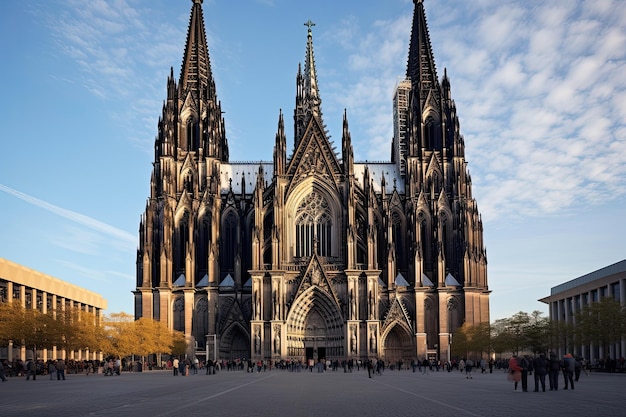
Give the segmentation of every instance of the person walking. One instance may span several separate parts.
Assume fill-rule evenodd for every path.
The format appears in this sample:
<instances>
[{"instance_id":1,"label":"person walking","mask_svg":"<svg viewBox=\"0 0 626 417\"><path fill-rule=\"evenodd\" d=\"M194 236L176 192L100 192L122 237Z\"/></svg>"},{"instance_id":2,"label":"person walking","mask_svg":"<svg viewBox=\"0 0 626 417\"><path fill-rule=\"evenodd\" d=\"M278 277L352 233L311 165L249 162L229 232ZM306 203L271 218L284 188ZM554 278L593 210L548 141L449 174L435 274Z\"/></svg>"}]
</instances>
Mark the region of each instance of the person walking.
<instances>
[{"instance_id":1,"label":"person walking","mask_svg":"<svg viewBox=\"0 0 626 417\"><path fill-rule=\"evenodd\" d=\"M174 358L173 363L173 376L177 376L178 375L179 367L179 360L178 358Z\"/></svg>"},{"instance_id":2,"label":"person walking","mask_svg":"<svg viewBox=\"0 0 626 417\"><path fill-rule=\"evenodd\" d=\"M466 379L472 379L473 360L472 360L468 358L465 364L465 367Z\"/></svg>"},{"instance_id":3,"label":"person walking","mask_svg":"<svg viewBox=\"0 0 626 417\"><path fill-rule=\"evenodd\" d=\"M509 366L508 377L509 381L514 382L514 391L517 391L519 381L521 380L521 373L522 369L519 364L517 355L513 355L510 359L508 364Z\"/></svg>"},{"instance_id":4,"label":"person walking","mask_svg":"<svg viewBox=\"0 0 626 417\"><path fill-rule=\"evenodd\" d=\"M62 359L58 359L56 364L57 376L57 380L65 380L65 371L66 365L64 360Z\"/></svg>"},{"instance_id":5,"label":"person walking","mask_svg":"<svg viewBox=\"0 0 626 417\"><path fill-rule=\"evenodd\" d=\"M574 391L574 382L573 378L575 370L575 360L573 356L569 353L564 355L563 364L563 371L564 383L565 385L564 390L568 390L568 385Z\"/></svg>"},{"instance_id":6,"label":"person walking","mask_svg":"<svg viewBox=\"0 0 626 417\"><path fill-rule=\"evenodd\" d=\"M558 390L558 383L559 375L561 367L560 363L555 353L551 352L549 356L549 360L548 364L549 370L549 381L550 391L555 390L554 391Z\"/></svg>"},{"instance_id":7,"label":"person walking","mask_svg":"<svg viewBox=\"0 0 626 417\"><path fill-rule=\"evenodd\" d=\"M519 365L521 368L521 383L523 393L528 391L528 378L529 366L529 362L526 356L522 355L518 360Z\"/></svg>"},{"instance_id":8,"label":"person walking","mask_svg":"<svg viewBox=\"0 0 626 417\"><path fill-rule=\"evenodd\" d=\"M582 359L580 356L576 356L575 359L575 376L574 380L577 382L579 381L580 373L581 375L582 365Z\"/></svg>"},{"instance_id":9,"label":"person walking","mask_svg":"<svg viewBox=\"0 0 626 417\"><path fill-rule=\"evenodd\" d=\"M542 353L533 360L534 376L534 392L538 392L539 383L541 384L542 390L545 393L545 377L547 373L547 360L544 353Z\"/></svg>"},{"instance_id":10,"label":"person walking","mask_svg":"<svg viewBox=\"0 0 626 417\"><path fill-rule=\"evenodd\" d=\"M26 375L26 380L29 380L31 376L33 377L33 381L36 380L36 364L32 359L28 359L26 365L26 371L27 377Z\"/></svg>"},{"instance_id":11,"label":"person walking","mask_svg":"<svg viewBox=\"0 0 626 417\"><path fill-rule=\"evenodd\" d=\"M55 365L55 361L51 360L49 360L48 365L48 369L50 380L53 380L53 376L55 375L57 370Z\"/></svg>"}]
</instances>

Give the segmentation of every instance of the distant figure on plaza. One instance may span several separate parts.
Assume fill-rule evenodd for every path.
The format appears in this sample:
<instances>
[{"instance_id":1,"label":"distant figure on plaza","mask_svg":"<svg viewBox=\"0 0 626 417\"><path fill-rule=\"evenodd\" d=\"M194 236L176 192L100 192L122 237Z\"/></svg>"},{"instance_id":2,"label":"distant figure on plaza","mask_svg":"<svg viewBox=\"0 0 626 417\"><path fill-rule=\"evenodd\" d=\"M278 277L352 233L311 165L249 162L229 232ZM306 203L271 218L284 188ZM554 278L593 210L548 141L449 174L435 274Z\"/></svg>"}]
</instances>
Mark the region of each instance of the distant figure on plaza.
<instances>
[{"instance_id":1,"label":"distant figure on plaza","mask_svg":"<svg viewBox=\"0 0 626 417\"><path fill-rule=\"evenodd\" d=\"M561 365L559 360L555 353L551 352L549 356L548 369L549 367L549 381L550 391L555 390L554 391L558 390L558 382Z\"/></svg>"},{"instance_id":2,"label":"distant figure on plaza","mask_svg":"<svg viewBox=\"0 0 626 417\"><path fill-rule=\"evenodd\" d=\"M543 352L533 360L534 376L534 392L538 392L539 384L540 382L542 389L542 391L545 392L545 377L547 373L547 360L544 353Z\"/></svg>"},{"instance_id":3,"label":"distant figure on plaza","mask_svg":"<svg viewBox=\"0 0 626 417\"><path fill-rule=\"evenodd\" d=\"M530 364L528 358L524 355L520 356L522 357L518 357L518 363L521 368L521 379L522 391L527 393L528 389L528 374L530 370Z\"/></svg>"},{"instance_id":4,"label":"distant figure on plaza","mask_svg":"<svg viewBox=\"0 0 626 417\"><path fill-rule=\"evenodd\" d=\"M563 364L563 374L565 387L563 389L567 390L569 385L573 391L574 387L574 380L573 380L575 369L575 360L573 356L569 353L564 355Z\"/></svg>"},{"instance_id":5,"label":"distant figure on plaza","mask_svg":"<svg viewBox=\"0 0 626 417\"><path fill-rule=\"evenodd\" d=\"M508 365L509 365L508 376L508 380L514 383L514 390L517 391L519 381L521 380L521 373L522 369L519 363L517 355L513 355L510 359Z\"/></svg>"},{"instance_id":6,"label":"distant figure on plaza","mask_svg":"<svg viewBox=\"0 0 626 417\"><path fill-rule=\"evenodd\" d=\"M430 363L428 359L426 358L424 358L422 362L423 374L428 374L429 369L430 365Z\"/></svg>"},{"instance_id":7,"label":"distant figure on plaza","mask_svg":"<svg viewBox=\"0 0 626 417\"><path fill-rule=\"evenodd\" d=\"M174 358L172 368L173 366L173 376L177 376L179 371L179 360L178 358Z\"/></svg>"},{"instance_id":8,"label":"distant figure on plaza","mask_svg":"<svg viewBox=\"0 0 626 417\"><path fill-rule=\"evenodd\" d=\"M57 380L65 380L65 371L66 365L64 360L62 359L58 359L56 364L57 374Z\"/></svg>"},{"instance_id":9,"label":"distant figure on plaza","mask_svg":"<svg viewBox=\"0 0 626 417\"><path fill-rule=\"evenodd\" d=\"M578 382L582 369L582 359L580 356L576 356L575 359L575 374L574 381Z\"/></svg>"},{"instance_id":10,"label":"distant figure on plaza","mask_svg":"<svg viewBox=\"0 0 626 417\"><path fill-rule=\"evenodd\" d=\"M4 361L0 361L0 380L2 380L2 382L6 382L7 380L7 379L5 375L5 364L8 364L6 360Z\"/></svg>"},{"instance_id":11,"label":"distant figure on plaza","mask_svg":"<svg viewBox=\"0 0 626 417\"><path fill-rule=\"evenodd\" d=\"M27 374L26 380L29 380L32 375L34 381L35 379L36 381L36 363L32 359L28 359L26 365L26 376Z\"/></svg>"},{"instance_id":12,"label":"distant figure on plaza","mask_svg":"<svg viewBox=\"0 0 626 417\"><path fill-rule=\"evenodd\" d=\"M466 379L472 379L473 360L469 359L465 362L465 367Z\"/></svg>"},{"instance_id":13,"label":"distant figure on plaza","mask_svg":"<svg viewBox=\"0 0 626 417\"><path fill-rule=\"evenodd\" d=\"M372 374L373 368L372 360L368 360L367 363L368 377L371 378L372 378Z\"/></svg>"},{"instance_id":14,"label":"distant figure on plaza","mask_svg":"<svg viewBox=\"0 0 626 417\"><path fill-rule=\"evenodd\" d=\"M57 370L55 365L55 361L51 360L49 360L48 365L48 370L50 378L50 380L53 380L53 376L55 375Z\"/></svg>"}]
</instances>

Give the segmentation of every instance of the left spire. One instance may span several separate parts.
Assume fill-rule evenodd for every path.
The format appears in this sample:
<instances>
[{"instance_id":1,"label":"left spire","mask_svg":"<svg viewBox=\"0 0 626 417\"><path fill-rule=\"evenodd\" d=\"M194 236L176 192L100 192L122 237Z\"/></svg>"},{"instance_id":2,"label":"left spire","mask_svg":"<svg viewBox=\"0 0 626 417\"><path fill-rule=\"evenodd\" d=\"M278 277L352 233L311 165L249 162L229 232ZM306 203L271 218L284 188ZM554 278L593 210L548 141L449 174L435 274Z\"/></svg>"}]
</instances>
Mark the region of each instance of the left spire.
<instances>
[{"instance_id":1,"label":"left spire","mask_svg":"<svg viewBox=\"0 0 626 417\"><path fill-rule=\"evenodd\" d=\"M192 0L192 9L190 18L184 55L182 65L179 85L183 91L198 91L210 84L212 80L212 76L208 49L205 30L202 7L203 0Z\"/></svg>"}]
</instances>

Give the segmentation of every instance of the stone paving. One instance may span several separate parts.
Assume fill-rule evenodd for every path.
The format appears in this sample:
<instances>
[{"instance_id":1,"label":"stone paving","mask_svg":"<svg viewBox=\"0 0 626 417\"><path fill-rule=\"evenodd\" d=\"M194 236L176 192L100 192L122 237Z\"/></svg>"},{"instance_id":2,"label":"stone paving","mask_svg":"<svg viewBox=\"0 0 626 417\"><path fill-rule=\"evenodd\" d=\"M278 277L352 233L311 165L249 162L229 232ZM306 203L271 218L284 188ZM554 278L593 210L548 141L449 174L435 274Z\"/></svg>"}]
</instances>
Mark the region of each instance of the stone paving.
<instances>
[{"instance_id":1,"label":"stone paving","mask_svg":"<svg viewBox=\"0 0 626 417\"><path fill-rule=\"evenodd\" d=\"M459 372L431 372L425 375L418 372L386 370L381 376L375 375L370 379L364 370L345 373L341 370L321 373L305 371L299 372L272 370L266 372L222 371L214 375L206 375L201 371L198 375L176 376L166 371L124 373L120 376L86 375L67 375L65 381L50 380L48 376L38 376L36 381L26 381L24 377L9 378L7 382L0 382L0 416L251 416L357 416L361 417L414 416L568 416L626 416L626 374L609 374L593 373L588 376L582 375L574 390L534 392L534 380L529 376L529 392L514 391L504 372L495 370L493 374L476 372L469 380Z\"/></svg>"}]
</instances>

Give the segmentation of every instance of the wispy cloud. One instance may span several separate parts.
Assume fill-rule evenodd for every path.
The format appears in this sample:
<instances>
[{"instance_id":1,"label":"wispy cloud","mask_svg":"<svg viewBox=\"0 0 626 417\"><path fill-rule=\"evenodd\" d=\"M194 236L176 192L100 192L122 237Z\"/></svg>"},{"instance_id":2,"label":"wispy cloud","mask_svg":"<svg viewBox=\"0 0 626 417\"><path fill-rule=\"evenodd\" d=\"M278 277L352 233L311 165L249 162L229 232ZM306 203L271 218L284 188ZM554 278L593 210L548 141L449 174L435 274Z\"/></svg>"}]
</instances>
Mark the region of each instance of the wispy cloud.
<instances>
[{"instance_id":1,"label":"wispy cloud","mask_svg":"<svg viewBox=\"0 0 626 417\"><path fill-rule=\"evenodd\" d=\"M40 208L93 230L113 238L121 244L125 246L135 248L137 240L136 236L127 232L87 216L73 211L62 208L34 197L2 184L0 184L0 191L4 192ZM83 250L89 252L89 249L82 248Z\"/></svg>"},{"instance_id":2,"label":"wispy cloud","mask_svg":"<svg viewBox=\"0 0 626 417\"><path fill-rule=\"evenodd\" d=\"M466 145L466 154L482 213L486 220L564 213L577 207L614 199L626 194L626 25L626 2L611 0L596 2L531 1L527 2L484 0L478 6L473 2L453 2L452 14L435 5L426 7L435 57L441 78L443 67L447 67ZM354 134L365 146L358 157L372 159L376 155L388 156L392 127L390 118L370 117L377 114L389 115L394 76L405 72L410 23L405 15L393 21L376 23L367 34L355 32L364 30L347 19L344 29L361 42L342 44L350 56L349 61L356 80L336 90L338 95L331 98L344 105L366 126L362 136Z\"/></svg>"},{"instance_id":3,"label":"wispy cloud","mask_svg":"<svg viewBox=\"0 0 626 417\"><path fill-rule=\"evenodd\" d=\"M62 78L82 86L100 100L115 103L108 117L118 123L130 141L149 152L163 98L168 70L171 64L180 60L185 31L185 27L169 16L167 20L163 19L163 11L149 8L137 9L134 2L122 0L85 2L74 0L57 0L48 4L31 7L32 13L50 31L51 39L50 53L59 55L63 59L70 59L78 69L73 75L75 79L70 79L64 74ZM48 13L48 7L55 7L55 13ZM51 77L60 77L57 73Z\"/></svg>"}]
</instances>

